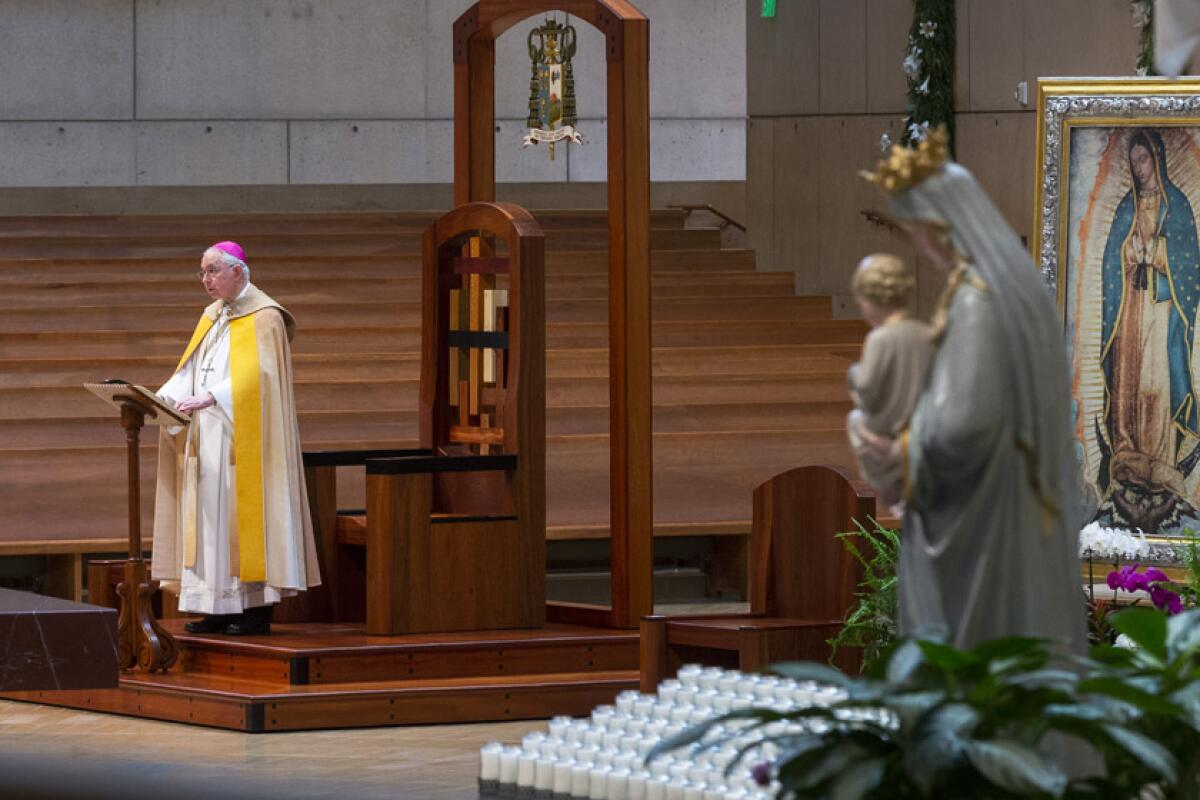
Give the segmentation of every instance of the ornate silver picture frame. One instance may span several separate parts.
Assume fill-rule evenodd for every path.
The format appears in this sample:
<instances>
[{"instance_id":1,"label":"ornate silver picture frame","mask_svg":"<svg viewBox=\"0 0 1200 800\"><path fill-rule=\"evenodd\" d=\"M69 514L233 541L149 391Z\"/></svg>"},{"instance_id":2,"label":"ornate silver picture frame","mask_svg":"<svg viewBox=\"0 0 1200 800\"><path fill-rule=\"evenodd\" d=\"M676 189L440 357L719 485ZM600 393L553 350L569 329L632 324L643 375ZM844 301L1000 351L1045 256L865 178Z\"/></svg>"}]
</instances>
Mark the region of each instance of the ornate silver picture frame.
<instances>
[{"instance_id":1,"label":"ornate silver picture frame","mask_svg":"<svg viewBox=\"0 0 1200 800\"><path fill-rule=\"evenodd\" d=\"M1149 79L1099 79L1095 80L1044 80L1039 83L1037 177L1033 254L1047 282L1057 295L1072 366L1073 417L1078 455L1094 519L1105 525L1169 536L1185 528L1200 529L1200 375L1194 328L1200 299L1200 244L1196 214L1200 206L1200 81Z\"/></svg>"}]
</instances>

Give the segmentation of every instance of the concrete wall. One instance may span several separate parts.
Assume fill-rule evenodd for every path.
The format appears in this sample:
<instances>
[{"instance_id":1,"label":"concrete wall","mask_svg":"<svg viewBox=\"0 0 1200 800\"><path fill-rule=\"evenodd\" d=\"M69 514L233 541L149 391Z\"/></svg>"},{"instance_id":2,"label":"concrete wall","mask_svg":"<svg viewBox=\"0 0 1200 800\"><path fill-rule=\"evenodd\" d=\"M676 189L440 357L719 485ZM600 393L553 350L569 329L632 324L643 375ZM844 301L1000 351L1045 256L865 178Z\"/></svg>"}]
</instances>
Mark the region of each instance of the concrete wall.
<instances>
[{"instance_id":1,"label":"concrete wall","mask_svg":"<svg viewBox=\"0 0 1200 800\"><path fill-rule=\"evenodd\" d=\"M857 170L873 166L880 154L879 141L884 131L897 140L906 104L906 84L900 69L912 16L912 0L793 0L779 3L776 19L761 19L761 2L746 0L748 66L747 210L750 239L758 251L760 268L795 271L799 291L836 295L840 313L853 314L846 292L851 269L862 255L881 249L906 252L896 238L874 229L859 216L859 209L880 207L884 201L878 191L856 177ZM1138 43L1126 0L958 0L956 69L957 157L974 172L1019 233L1027 236L1032 225L1034 187L1036 82L1038 76L1132 74ZM921 267L921 307L926 310L934 303L941 283ZM1019 81L1028 81L1030 105L1023 108L1012 96Z\"/></svg>"},{"instance_id":2,"label":"concrete wall","mask_svg":"<svg viewBox=\"0 0 1200 800\"><path fill-rule=\"evenodd\" d=\"M0 187L169 186L397 183L439 183L452 181L452 23L473 0L2 0L0 16ZM651 20L651 178L657 182L740 181L745 178L746 19L738 0L636 0ZM520 149L528 98L529 63L524 34L539 21L530 18L497 43L497 178L509 182L603 181L605 177L605 99L603 38L586 23L581 23L575 68L581 128L589 144L567 148L551 163L544 147Z\"/></svg>"}]
</instances>

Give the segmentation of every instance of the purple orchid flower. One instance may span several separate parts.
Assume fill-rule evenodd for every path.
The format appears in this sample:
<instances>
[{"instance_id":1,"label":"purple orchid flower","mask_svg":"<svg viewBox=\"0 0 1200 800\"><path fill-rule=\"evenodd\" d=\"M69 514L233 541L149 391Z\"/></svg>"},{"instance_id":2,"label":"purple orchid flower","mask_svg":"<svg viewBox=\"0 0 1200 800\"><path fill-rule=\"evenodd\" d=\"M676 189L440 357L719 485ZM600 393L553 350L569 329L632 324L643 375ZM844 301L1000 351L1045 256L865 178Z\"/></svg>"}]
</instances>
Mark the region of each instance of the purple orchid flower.
<instances>
[{"instance_id":1,"label":"purple orchid flower","mask_svg":"<svg viewBox=\"0 0 1200 800\"><path fill-rule=\"evenodd\" d=\"M1131 564L1110 572L1107 578L1107 585L1113 589L1123 589L1130 592L1147 591L1153 605L1171 615L1181 613L1184 607L1181 596L1167 587L1172 584L1170 578L1160 569L1151 566L1140 572L1141 564Z\"/></svg>"}]
</instances>

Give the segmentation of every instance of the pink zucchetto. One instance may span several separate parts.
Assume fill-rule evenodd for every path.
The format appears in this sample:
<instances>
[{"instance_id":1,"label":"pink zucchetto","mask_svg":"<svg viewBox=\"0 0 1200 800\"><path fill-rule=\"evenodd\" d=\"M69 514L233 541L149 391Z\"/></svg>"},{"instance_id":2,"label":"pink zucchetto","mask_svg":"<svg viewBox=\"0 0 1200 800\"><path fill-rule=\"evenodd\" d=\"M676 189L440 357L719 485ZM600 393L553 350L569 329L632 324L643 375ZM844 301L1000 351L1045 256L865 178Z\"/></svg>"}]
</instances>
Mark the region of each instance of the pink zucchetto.
<instances>
[{"instance_id":1,"label":"pink zucchetto","mask_svg":"<svg viewBox=\"0 0 1200 800\"><path fill-rule=\"evenodd\" d=\"M222 241L212 245L209 249L213 249L218 250L232 256L242 262L246 263L243 249L238 243L231 241Z\"/></svg>"}]
</instances>

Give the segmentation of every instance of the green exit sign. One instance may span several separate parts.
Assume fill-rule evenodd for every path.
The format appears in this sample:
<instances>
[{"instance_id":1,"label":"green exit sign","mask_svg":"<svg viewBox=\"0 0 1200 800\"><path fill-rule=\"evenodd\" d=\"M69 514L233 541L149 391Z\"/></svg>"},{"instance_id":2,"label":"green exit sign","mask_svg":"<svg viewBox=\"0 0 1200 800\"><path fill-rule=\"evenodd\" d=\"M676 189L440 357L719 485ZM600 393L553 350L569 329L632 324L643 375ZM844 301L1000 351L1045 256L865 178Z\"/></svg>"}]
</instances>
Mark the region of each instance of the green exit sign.
<instances>
[{"instance_id":1,"label":"green exit sign","mask_svg":"<svg viewBox=\"0 0 1200 800\"><path fill-rule=\"evenodd\" d=\"M775 17L776 7L776 0L763 0L762 9L762 17Z\"/></svg>"}]
</instances>

